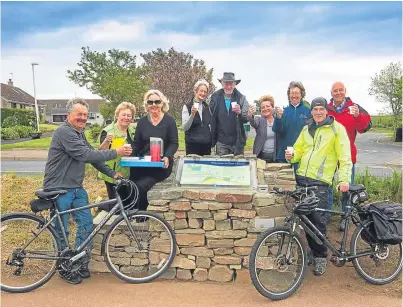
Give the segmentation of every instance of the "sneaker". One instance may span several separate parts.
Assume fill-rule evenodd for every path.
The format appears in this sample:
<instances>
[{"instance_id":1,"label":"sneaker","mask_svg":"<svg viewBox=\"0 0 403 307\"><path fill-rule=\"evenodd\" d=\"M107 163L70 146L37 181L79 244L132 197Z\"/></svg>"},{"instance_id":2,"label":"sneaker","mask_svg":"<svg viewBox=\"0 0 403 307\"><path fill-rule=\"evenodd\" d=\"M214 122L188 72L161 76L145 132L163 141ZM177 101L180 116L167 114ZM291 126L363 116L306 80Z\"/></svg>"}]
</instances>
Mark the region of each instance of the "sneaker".
<instances>
[{"instance_id":1,"label":"sneaker","mask_svg":"<svg viewBox=\"0 0 403 307\"><path fill-rule=\"evenodd\" d=\"M82 278L80 275L80 274L74 272L74 273L69 272L62 270L59 271L59 276L67 282L71 284L79 284L82 282Z\"/></svg>"},{"instance_id":2,"label":"sneaker","mask_svg":"<svg viewBox=\"0 0 403 307\"><path fill-rule=\"evenodd\" d=\"M88 267L83 267L85 268L80 269L78 272L79 275L84 279L89 278L91 275L89 270Z\"/></svg>"},{"instance_id":3,"label":"sneaker","mask_svg":"<svg viewBox=\"0 0 403 307\"><path fill-rule=\"evenodd\" d=\"M327 264L327 258L314 258L314 263L313 274L317 276L323 275L325 273Z\"/></svg>"},{"instance_id":4,"label":"sneaker","mask_svg":"<svg viewBox=\"0 0 403 307\"><path fill-rule=\"evenodd\" d=\"M342 218L340 219L339 230L340 232L344 232L346 227L346 222L348 221L344 218Z\"/></svg>"}]
</instances>

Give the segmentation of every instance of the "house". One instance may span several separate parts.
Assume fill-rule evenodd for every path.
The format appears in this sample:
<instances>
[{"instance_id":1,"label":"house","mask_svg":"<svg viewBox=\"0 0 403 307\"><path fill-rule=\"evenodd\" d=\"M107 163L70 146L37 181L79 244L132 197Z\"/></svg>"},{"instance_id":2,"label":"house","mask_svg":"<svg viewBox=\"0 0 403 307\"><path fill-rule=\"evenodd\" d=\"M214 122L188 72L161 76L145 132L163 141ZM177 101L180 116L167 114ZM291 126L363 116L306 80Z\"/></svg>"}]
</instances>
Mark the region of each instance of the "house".
<instances>
[{"instance_id":1,"label":"house","mask_svg":"<svg viewBox=\"0 0 403 307\"><path fill-rule=\"evenodd\" d=\"M7 84L1 83L1 108L12 108L31 109L35 110L35 98L26 92L19 88L14 86L13 81L9 79ZM40 104L38 99L38 106L40 113L45 114L45 105Z\"/></svg>"},{"instance_id":2,"label":"house","mask_svg":"<svg viewBox=\"0 0 403 307\"><path fill-rule=\"evenodd\" d=\"M46 107L45 120L50 123L57 124L61 124L66 120L67 116L66 105L69 99L42 99L37 101ZM89 106L88 117L88 124L92 125L94 124L103 125L104 119L100 112L100 107L102 103L107 103L106 99L85 99Z\"/></svg>"}]
</instances>

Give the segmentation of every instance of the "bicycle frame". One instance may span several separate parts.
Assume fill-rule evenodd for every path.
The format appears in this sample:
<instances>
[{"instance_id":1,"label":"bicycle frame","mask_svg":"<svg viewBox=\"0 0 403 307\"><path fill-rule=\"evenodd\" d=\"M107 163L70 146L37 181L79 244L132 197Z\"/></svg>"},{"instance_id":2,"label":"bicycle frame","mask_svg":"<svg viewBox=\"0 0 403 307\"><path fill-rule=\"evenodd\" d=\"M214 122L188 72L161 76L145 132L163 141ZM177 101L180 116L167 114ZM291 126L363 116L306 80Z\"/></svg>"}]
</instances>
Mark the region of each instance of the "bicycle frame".
<instances>
[{"instance_id":1,"label":"bicycle frame","mask_svg":"<svg viewBox=\"0 0 403 307\"><path fill-rule=\"evenodd\" d=\"M85 249L95 236L100 230L110 219L118 210L121 210L120 215L122 215L127 224L128 227L138 246L140 246L140 242L136 236L132 226L128 218L124 208L123 204L119 195L117 193L117 198L104 201L97 203L87 205L79 208L71 209L64 211L58 211L56 204L56 199L52 199L54 207L51 211L52 217L43 225L39 231L33 238L29 240L21 250L23 251L55 220L59 223L62 232L63 238L67 244L66 249L70 249L70 244L66 235L65 230L61 218L61 216L74 212L79 211L110 204L116 203L109 213L101 220L97 227L95 227L84 242L76 249L77 255L71 258L72 262L84 256L86 252ZM49 256L30 256L24 255L24 258L29 258L51 260L69 259L71 257ZM138 211L137 209L132 211Z\"/></svg>"},{"instance_id":2,"label":"bicycle frame","mask_svg":"<svg viewBox=\"0 0 403 307\"><path fill-rule=\"evenodd\" d=\"M293 213L290 220L292 221L291 230L293 234L296 228L299 224L309 236L314 239L317 244L326 246L330 250L335 254L333 255L344 261L350 261L356 258L367 256L373 254L373 250L361 253L354 256L346 256L346 247L348 231L348 227L346 226L343 234L343 238L341 243L340 250L335 247L326 237L305 215L301 215ZM355 216L352 210L351 199L352 193L349 193L349 197L346 208L347 212L338 211L332 210L327 209L317 208L313 211L317 211L331 213L342 216L347 219L347 224L349 223L350 219L353 220L354 224L359 224L364 227L363 223ZM289 245L289 249L291 248Z\"/></svg>"}]
</instances>

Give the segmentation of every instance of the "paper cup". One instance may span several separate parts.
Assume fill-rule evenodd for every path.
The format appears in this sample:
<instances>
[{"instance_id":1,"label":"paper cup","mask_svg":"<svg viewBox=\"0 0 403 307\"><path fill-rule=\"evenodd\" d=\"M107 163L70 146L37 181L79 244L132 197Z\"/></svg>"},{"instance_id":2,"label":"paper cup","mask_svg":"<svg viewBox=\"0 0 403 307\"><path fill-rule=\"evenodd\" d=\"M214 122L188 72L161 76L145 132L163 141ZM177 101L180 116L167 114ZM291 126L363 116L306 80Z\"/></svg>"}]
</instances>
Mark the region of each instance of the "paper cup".
<instances>
[{"instance_id":1,"label":"paper cup","mask_svg":"<svg viewBox=\"0 0 403 307\"><path fill-rule=\"evenodd\" d=\"M294 152L294 151L293 147L287 147L287 149L286 149L288 153L293 154Z\"/></svg>"},{"instance_id":2,"label":"paper cup","mask_svg":"<svg viewBox=\"0 0 403 307\"><path fill-rule=\"evenodd\" d=\"M195 102L193 106L197 109L199 108L199 103Z\"/></svg>"},{"instance_id":3,"label":"paper cup","mask_svg":"<svg viewBox=\"0 0 403 307\"><path fill-rule=\"evenodd\" d=\"M348 109L349 107L349 112L350 114L354 114L353 110L352 112L353 106L349 106Z\"/></svg>"},{"instance_id":4,"label":"paper cup","mask_svg":"<svg viewBox=\"0 0 403 307\"><path fill-rule=\"evenodd\" d=\"M235 109L237 104L237 102L231 102L231 105L232 109Z\"/></svg>"}]
</instances>

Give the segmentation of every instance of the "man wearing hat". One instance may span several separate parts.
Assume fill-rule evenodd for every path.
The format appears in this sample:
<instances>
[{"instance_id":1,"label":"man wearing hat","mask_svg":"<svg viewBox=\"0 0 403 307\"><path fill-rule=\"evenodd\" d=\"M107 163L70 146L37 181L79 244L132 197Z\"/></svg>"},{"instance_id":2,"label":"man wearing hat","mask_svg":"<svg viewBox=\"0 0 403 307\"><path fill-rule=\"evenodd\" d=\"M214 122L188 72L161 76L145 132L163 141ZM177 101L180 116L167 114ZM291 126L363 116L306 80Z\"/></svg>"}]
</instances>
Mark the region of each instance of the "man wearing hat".
<instances>
[{"instance_id":1,"label":"man wearing hat","mask_svg":"<svg viewBox=\"0 0 403 307\"><path fill-rule=\"evenodd\" d=\"M211 122L212 146L216 146L216 151L217 155L225 155L229 154L240 155L244 154L244 147L246 143L246 136L243 124L248 122L248 114L249 104L244 95L242 95L235 87L242 81L236 79L234 73L230 72L224 72L223 77L219 81L222 85L222 89L218 90L212 94L209 106L212 116Z\"/></svg>"},{"instance_id":2,"label":"man wearing hat","mask_svg":"<svg viewBox=\"0 0 403 307\"><path fill-rule=\"evenodd\" d=\"M314 99L311 104L311 112L313 117L302 130L293 147L293 151L285 151L286 160L292 163L299 163L296 178L297 185L302 186L317 186L316 195L319 199L318 207L324 209L328 209L328 190L333 181L334 173L339 164L339 171L338 186L341 192L348 192L352 165L350 150L350 142L345 128L332 117L328 115L328 105L325 98L320 97ZM327 247L316 243L312 238L307 235L307 240L312 252L314 259L314 264L313 273L316 275L324 275L327 263ZM322 233L326 234L326 225L327 217L326 212L315 211L307 216L312 222Z\"/></svg>"}]
</instances>

